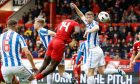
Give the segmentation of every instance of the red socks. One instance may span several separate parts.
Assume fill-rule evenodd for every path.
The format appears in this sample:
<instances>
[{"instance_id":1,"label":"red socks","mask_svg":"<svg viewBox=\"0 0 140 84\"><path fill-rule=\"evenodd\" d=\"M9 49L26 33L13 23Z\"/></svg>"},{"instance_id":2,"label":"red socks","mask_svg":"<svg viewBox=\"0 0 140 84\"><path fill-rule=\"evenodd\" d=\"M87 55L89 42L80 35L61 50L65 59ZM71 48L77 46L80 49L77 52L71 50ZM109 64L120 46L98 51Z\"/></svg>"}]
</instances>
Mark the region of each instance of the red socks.
<instances>
[{"instance_id":1,"label":"red socks","mask_svg":"<svg viewBox=\"0 0 140 84\"><path fill-rule=\"evenodd\" d=\"M43 74L39 73L35 76L37 80L39 80L43 78L44 78Z\"/></svg>"}]
</instances>

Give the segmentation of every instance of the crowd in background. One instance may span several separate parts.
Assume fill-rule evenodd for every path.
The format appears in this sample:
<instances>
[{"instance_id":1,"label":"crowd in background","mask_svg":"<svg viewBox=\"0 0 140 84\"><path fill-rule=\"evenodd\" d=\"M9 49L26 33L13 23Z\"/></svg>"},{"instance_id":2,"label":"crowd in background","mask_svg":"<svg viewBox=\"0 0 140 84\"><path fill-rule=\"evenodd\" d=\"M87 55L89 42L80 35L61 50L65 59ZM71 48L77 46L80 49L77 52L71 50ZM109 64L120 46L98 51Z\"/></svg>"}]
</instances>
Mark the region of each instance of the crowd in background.
<instances>
[{"instance_id":1,"label":"crowd in background","mask_svg":"<svg viewBox=\"0 0 140 84\"><path fill-rule=\"evenodd\" d=\"M139 25L140 19L140 1L138 0L56 0L56 12L57 16L62 16L60 17L67 16L72 17L76 15L71 9L70 7L70 3L73 2L77 5L80 10L84 13L90 10L93 11L93 12L95 16L95 20L97 20L97 16L100 11L106 11L110 14L111 20L111 22L109 23L100 23L100 29L99 33L100 41L100 45L105 53L105 56L114 59L128 59L131 57L133 44L137 39L137 35L139 34L140 30L140 23ZM36 58L43 58L45 53L45 49L39 39L38 33L34 31L33 23L35 18L39 16L45 18L46 22L46 24L45 28L48 28L47 24L49 24L49 10L50 12L49 5L49 1L47 0L36 0L36 7L32 9L29 9L29 12L25 12L22 18L23 24L23 26L19 26L18 31L24 38L25 39L30 51L31 51L35 59ZM77 53L78 45L78 44L71 48L68 45L67 47L65 53L66 51L66 56L67 58L71 58L72 54ZM85 29L85 27L83 23L80 23L81 31L78 37L78 40L84 40L83 36ZM0 34L2 31L2 27L0 24ZM23 55L24 57L24 53L22 53Z\"/></svg>"}]
</instances>

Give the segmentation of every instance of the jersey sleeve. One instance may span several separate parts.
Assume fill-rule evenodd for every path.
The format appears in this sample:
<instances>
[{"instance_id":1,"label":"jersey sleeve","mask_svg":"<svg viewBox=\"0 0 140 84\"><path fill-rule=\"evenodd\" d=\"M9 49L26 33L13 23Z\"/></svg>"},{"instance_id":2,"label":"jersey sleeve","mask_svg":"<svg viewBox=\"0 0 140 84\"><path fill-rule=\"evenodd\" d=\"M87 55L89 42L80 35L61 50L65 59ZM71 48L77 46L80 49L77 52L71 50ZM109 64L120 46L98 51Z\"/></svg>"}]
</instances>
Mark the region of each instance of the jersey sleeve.
<instances>
[{"instance_id":1,"label":"jersey sleeve","mask_svg":"<svg viewBox=\"0 0 140 84\"><path fill-rule=\"evenodd\" d=\"M88 25L88 22L84 19L81 20L83 21L85 25Z\"/></svg>"},{"instance_id":2,"label":"jersey sleeve","mask_svg":"<svg viewBox=\"0 0 140 84\"><path fill-rule=\"evenodd\" d=\"M24 39L20 34L19 36L19 42L21 46L21 48L27 47L26 43Z\"/></svg>"},{"instance_id":3,"label":"jersey sleeve","mask_svg":"<svg viewBox=\"0 0 140 84\"><path fill-rule=\"evenodd\" d=\"M40 29L42 30L38 31L38 33L44 36L50 35L48 33L48 30L46 29Z\"/></svg>"}]
</instances>

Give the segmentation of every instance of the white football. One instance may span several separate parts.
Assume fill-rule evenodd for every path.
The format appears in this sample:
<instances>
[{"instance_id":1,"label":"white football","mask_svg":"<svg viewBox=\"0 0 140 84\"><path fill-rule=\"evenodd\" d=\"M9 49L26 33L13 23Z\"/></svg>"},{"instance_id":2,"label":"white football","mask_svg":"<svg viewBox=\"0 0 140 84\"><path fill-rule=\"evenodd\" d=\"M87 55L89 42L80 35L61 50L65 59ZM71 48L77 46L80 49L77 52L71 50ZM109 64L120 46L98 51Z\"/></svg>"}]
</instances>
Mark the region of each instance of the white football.
<instances>
[{"instance_id":1,"label":"white football","mask_svg":"<svg viewBox=\"0 0 140 84\"><path fill-rule=\"evenodd\" d=\"M98 17L101 23L102 22L108 22L110 19L110 17L108 13L104 11L101 11L98 15Z\"/></svg>"}]
</instances>

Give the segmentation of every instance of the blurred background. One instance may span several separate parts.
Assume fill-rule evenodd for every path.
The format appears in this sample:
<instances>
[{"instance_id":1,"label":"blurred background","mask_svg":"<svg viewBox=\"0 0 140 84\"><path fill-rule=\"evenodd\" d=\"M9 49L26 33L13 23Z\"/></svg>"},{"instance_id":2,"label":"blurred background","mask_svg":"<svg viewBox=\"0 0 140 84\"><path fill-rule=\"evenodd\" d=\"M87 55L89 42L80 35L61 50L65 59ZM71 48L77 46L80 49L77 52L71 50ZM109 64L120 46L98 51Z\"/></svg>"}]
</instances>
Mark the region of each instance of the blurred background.
<instances>
[{"instance_id":1,"label":"blurred background","mask_svg":"<svg viewBox=\"0 0 140 84\"><path fill-rule=\"evenodd\" d=\"M140 30L140 0L1 0L0 3L0 35L4 29L5 27L6 29L6 22L9 18L13 18L17 19L19 24L18 27L18 33L20 33L24 38L25 39L30 51L31 51L35 59L36 58L43 58L45 53L45 49L39 39L37 32L34 32L34 26L33 28L34 19L39 16L45 18L46 22L45 28L53 30L55 30L56 26L62 21L69 18L75 17L77 16L74 11L71 10L70 5L71 2L75 3L82 12L84 13L90 10L93 11L93 12L95 16L95 20L97 20L97 16L100 11L107 11L110 15L111 19L111 23L99 23L100 29L99 33L100 41L100 45L102 48L104 52L107 59L128 59L131 57L132 51L133 43L140 39L138 37ZM70 48L68 45L66 51L66 58L71 58L74 53L77 53L78 44L74 46L76 47ZM82 30L77 39L81 40L80 41L84 40L83 36L85 29L85 25L80 20L80 26ZM24 57L24 53L22 53L23 58Z\"/></svg>"}]
</instances>

